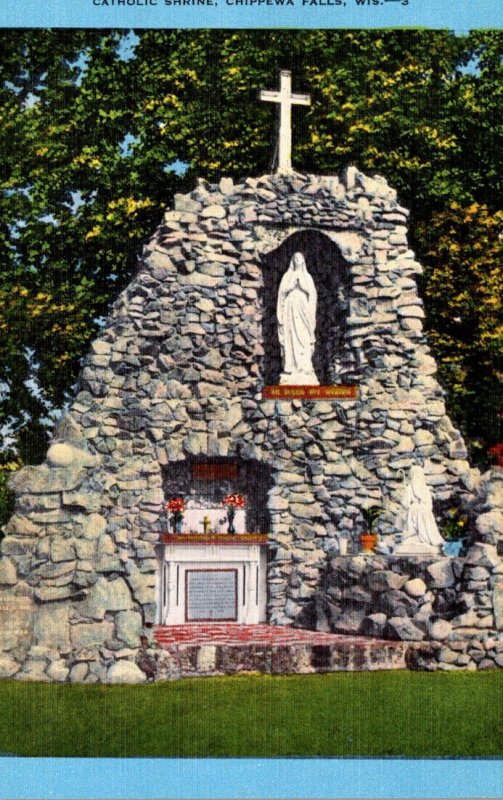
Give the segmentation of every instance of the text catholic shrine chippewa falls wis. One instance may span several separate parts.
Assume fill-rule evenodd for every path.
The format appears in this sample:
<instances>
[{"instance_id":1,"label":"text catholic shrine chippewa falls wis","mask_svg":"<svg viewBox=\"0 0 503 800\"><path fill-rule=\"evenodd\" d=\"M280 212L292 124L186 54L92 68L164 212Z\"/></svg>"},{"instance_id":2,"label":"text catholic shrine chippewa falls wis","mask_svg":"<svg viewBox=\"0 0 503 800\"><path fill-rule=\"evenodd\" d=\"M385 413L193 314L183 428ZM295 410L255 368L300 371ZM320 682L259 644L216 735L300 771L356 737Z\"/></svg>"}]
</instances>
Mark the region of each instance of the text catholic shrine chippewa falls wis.
<instances>
[{"instance_id":1,"label":"text catholic shrine chippewa falls wis","mask_svg":"<svg viewBox=\"0 0 503 800\"><path fill-rule=\"evenodd\" d=\"M0 564L1 676L76 682L131 682L242 671L299 672L410 667L436 670L448 664L469 669L502 666L503 619L501 537L502 470L480 475L467 461L466 445L446 414L444 395L423 332L424 311L415 280L421 269L407 243L407 213L383 177L367 177L349 166L342 177L298 174L291 165L291 105L308 106L309 96L292 93L290 73L281 72L279 91L263 90L261 100L276 104L280 120L274 173L236 183L224 176L217 185L201 180L190 193L178 196L140 255L138 271L113 305L107 322L85 358L74 399L57 428L43 464L22 468L10 481L18 499L3 540ZM471 519L473 533L461 551L442 537L446 511L455 502Z\"/></svg>"}]
</instances>

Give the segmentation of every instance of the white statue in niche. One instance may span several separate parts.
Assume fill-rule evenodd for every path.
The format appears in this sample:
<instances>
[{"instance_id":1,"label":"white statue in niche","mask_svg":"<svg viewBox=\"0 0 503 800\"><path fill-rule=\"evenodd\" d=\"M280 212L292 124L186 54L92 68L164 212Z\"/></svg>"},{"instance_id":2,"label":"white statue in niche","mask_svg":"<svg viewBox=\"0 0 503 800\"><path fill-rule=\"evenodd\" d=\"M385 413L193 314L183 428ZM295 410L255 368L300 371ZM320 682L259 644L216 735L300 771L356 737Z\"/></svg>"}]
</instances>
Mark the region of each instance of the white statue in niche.
<instances>
[{"instance_id":1,"label":"white statue in niche","mask_svg":"<svg viewBox=\"0 0 503 800\"><path fill-rule=\"evenodd\" d=\"M304 255L299 251L292 256L288 269L280 282L277 305L278 335L281 349L283 370L280 379L280 384L295 385L319 385L312 363L315 341L317 294L314 282L307 269Z\"/></svg>"},{"instance_id":2,"label":"white statue in niche","mask_svg":"<svg viewBox=\"0 0 503 800\"><path fill-rule=\"evenodd\" d=\"M441 555L444 540L439 531L433 513L431 492L427 485L422 467L416 465L411 467L409 483L406 488L403 501L406 512L406 529L403 535L403 540L393 550L393 554L408 554Z\"/></svg>"}]
</instances>

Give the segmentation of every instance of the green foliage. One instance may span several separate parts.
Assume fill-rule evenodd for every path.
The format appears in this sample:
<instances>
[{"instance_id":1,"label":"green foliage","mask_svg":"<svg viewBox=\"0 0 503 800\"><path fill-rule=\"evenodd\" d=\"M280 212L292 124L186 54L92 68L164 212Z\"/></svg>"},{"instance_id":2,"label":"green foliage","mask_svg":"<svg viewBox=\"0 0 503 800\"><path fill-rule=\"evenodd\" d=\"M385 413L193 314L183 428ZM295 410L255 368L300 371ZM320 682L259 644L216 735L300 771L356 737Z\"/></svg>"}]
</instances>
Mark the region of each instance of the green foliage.
<instances>
[{"instance_id":1,"label":"green foliage","mask_svg":"<svg viewBox=\"0 0 503 800\"><path fill-rule=\"evenodd\" d=\"M454 241L466 241L462 220L453 215L453 202L465 210L475 204L496 221L490 233L478 214L476 223L488 232L481 244L493 259L502 186L503 131L501 121L503 32L493 31L458 37L446 31L248 30L139 30L133 59L122 56L123 31L7 30L0 32L0 260L0 375L11 387L0 408L0 425L12 419L18 426L17 449L24 460L37 461L45 448L44 402L25 385L31 370L23 353L28 347L39 364L44 399L61 407L79 371L80 361L113 299L131 278L141 244L151 233L175 193L193 187L196 177L214 178L260 174L269 171L276 116L270 104L258 102L258 89L275 87L279 68L292 69L294 89L311 93L312 106L294 110L294 164L299 170L334 174L351 162L367 173L381 173L398 189L401 202L412 208L412 233L419 225L415 245L419 258L428 257L430 333L444 380L451 388L452 408L472 437L486 444L500 399L494 392L496 367L489 363L499 346L486 330L475 338L484 351L479 365L461 348L442 311L458 297L444 281L442 300L434 287L437 253L451 223ZM468 290L476 294L479 272L462 265ZM472 415L475 388L484 406L482 414ZM178 160L189 166L184 176L171 168Z\"/></svg>"},{"instance_id":2,"label":"green foliage","mask_svg":"<svg viewBox=\"0 0 503 800\"><path fill-rule=\"evenodd\" d=\"M449 392L450 405L454 415L471 438L482 437L486 445L496 443L501 437L501 420L495 412L503 406L502 376L503 326L501 316L503 301L503 211L490 212L489 207L474 202L466 207L453 201L447 208L432 215L428 222L418 225L417 235L422 244L425 266L425 298L430 341L439 365L440 375Z\"/></svg>"},{"instance_id":3,"label":"green foliage","mask_svg":"<svg viewBox=\"0 0 503 800\"><path fill-rule=\"evenodd\" d=\"M361 514L364 520L366 528L366 532L370 534L374 534L374 526L378 518L384 513L384 509L379 506L375 505L370 507L361 509Z\"/></svg>"},{"instance_id":4,"label":"green foliage","mask_svg":"<svg viewBox=\"0 0 503 800\"><path fill-rule=\"evenodd\" d=\"M448 541L455 541L465 539L468 533L469 521L468 515L461 508L453 507L448 509L444 517L442 528L442 534L444 539Z\"/></svg>"}]
</instances>

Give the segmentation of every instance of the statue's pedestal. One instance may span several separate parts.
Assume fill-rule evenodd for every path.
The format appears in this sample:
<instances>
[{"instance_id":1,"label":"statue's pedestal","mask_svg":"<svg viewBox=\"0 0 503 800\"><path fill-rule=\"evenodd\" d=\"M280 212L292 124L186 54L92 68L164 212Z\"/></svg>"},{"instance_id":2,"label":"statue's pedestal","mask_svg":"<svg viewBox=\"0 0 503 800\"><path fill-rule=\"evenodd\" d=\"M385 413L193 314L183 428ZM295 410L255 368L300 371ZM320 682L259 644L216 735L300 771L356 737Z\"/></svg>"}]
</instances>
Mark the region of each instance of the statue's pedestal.
<instances>
[{"instance_id":1,"label":"statue's pedestal","mask_svg":"<svg viewBox=\"0 0 503 800\"><path fill-rule=\"evenodd\" d=\"M442 555L442 547L431 545L417 540L411 541L406 539L394 548L392 555L424 556L441 557Z\"/></svg>"}]
</instances>

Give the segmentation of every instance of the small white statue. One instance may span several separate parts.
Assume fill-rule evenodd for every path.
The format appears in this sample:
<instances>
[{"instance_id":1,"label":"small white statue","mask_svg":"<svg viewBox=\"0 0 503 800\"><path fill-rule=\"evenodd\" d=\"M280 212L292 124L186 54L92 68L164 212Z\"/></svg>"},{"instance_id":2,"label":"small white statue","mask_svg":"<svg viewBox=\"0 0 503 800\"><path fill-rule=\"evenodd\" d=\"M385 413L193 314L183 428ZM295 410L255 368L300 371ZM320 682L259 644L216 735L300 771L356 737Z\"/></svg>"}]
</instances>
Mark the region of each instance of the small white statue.
<instances>
[{"instance_id":1,"label":"small white statue","mask_svg":"<svg viewBox=\"0 0 503 800\"><path fill-rule=\"evenodd\" d=\"M283 370L280 379L280 384L296 385L319 385L312 363L315 344L317 293L313 279L307 270L305 258L301 252L297 252L292 256L288 269L280 282L277 305L278 335L281 348Z\"/></svg>"},{"instance_id":2,"label":"small white statue","mask_svg":"<svg viewBox=\"0 0 503 800\"><path fill-rule=\"evenodd\" d=\"M406 528L401 542L393 550L394 554L412 554L441 555L444 541L438 529L432 510L432 499L430 490L426 483L424 472L421 466L413 466L410 471L410 481L405 491L404 498L404 505L406 512Z\"/></svg>"}]
</instances>

